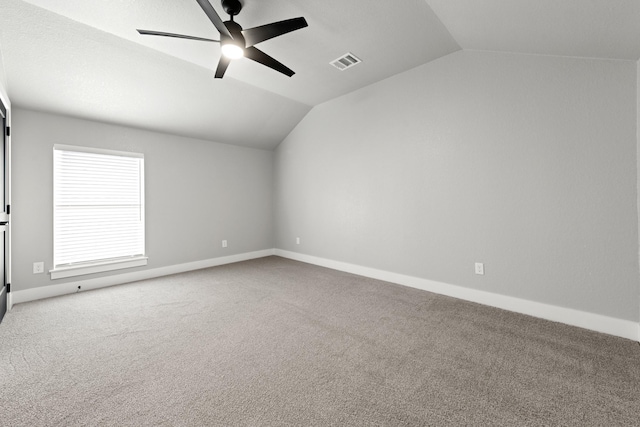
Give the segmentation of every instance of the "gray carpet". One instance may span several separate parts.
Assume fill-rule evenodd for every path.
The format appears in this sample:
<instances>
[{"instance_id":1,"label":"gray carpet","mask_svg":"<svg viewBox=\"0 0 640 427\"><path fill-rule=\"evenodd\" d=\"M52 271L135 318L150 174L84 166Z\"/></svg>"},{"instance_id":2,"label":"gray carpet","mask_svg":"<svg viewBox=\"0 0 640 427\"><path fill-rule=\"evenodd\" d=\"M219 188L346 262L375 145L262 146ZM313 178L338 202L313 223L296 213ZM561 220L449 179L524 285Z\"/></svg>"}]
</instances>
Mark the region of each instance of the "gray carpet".
<instances>
[{"instance_id":1,"label":"gray carpet","mask_svg":"<svg viewBox=\"0 0 640 427\"><path fill-rule=\"evenodd\" d=\"M635 342L276 257L262 259L17 305L0 325L0 424L10 426L142 426L146 425L283 426L528 425L640 425L640 346Z\"/></svg>"}]
</instances>

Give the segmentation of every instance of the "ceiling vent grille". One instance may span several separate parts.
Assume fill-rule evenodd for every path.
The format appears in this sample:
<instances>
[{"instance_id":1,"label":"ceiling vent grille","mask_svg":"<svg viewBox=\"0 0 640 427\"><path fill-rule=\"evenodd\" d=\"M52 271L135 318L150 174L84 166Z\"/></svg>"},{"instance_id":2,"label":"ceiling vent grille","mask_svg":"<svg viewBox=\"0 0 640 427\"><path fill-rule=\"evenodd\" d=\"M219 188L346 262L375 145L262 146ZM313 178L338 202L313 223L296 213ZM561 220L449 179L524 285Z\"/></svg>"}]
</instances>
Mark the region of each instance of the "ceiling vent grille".
<instances>
[{"instance_id":1,"label":"ceiling vent grille","mask_svg":"<svg viewBox=\"0 0 640 427\"><path fill-rule=\"evenodd\" d=\"M343 71L361 62L361 60L351 53L348 53L329 63L338 69Z\"/></svg>"}]
</instances>

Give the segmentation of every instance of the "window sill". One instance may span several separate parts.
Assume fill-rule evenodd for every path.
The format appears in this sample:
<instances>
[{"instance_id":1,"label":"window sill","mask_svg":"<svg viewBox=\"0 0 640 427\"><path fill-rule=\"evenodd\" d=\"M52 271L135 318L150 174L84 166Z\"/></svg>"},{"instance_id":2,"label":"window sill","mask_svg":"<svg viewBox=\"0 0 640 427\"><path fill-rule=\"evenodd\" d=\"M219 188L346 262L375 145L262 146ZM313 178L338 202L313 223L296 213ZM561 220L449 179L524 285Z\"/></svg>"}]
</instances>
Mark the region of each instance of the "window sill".
<instances>
[{"instance_id":1,"label":"window sill","mask_svg":"<svg viewBox=\"0 0 640 427\"><path fill-rule=\"evenodd\" d=\"M75 276L91 274L109 271L129 268L147 265L147 257L143 256L124 260L115 260L89 264L85 264L76 266L59 267L49 271L52 280L57 279Z\"/></svg>"}]
</instances>

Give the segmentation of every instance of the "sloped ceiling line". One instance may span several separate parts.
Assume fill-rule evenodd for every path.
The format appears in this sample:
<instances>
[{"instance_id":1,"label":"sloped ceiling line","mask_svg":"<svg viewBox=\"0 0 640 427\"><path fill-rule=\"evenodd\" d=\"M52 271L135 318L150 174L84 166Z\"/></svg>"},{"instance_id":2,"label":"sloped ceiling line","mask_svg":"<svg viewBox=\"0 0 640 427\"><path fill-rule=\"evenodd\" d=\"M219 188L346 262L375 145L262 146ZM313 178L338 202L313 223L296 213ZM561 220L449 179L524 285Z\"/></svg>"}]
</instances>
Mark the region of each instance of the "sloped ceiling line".
<instances>
[{"instance_id":1,"label":"sloped ceiling line","mask_svg":"<svg viewBox=\"0 0 640 427\"><path fill-rule=\"evenodd\" d=\"M581 0L405 0L400 4L393 0L369 0L304 2L245 0L243 10L235 19L246 28L303 15L310 27L266 41L259 47L297 72L290 78L245 59L232 62L223 80L214 81L213 73L220 54L218 44L138 35L136 27L213 38L219 35L195 0L132 0L88 2L84 0L3 0L0 22L0 36L9 96L15 106L149 129L213 141L273 150L314 106L462 49L638 60L640 54L640 3L636 0L592 0L588 2ZM354 52L364 63L341 73L328 63L346 52ZM220 15L225 16L218 0L210 0Z\"/></svg>"}]
</instances>

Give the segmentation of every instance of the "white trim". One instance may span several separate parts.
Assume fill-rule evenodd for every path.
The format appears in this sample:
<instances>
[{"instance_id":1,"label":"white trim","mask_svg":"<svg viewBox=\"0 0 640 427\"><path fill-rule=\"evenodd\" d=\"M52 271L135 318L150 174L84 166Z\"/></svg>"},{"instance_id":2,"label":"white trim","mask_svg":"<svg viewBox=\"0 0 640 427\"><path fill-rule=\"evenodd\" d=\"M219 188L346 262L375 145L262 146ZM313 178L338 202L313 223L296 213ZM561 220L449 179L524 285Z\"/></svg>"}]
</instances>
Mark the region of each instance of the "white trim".
<instances>
[{"instance_id":1,"label":"white trim","mask_svg":"<svg viewBox=\"0 0 640 427\"><path fill-rule=\"evenodd\" d=\"M4 155L5 157L5 205L11 205L11 163L12 152L11 147L12 136L5 136L6 146ZM11 283L11 274L12 276L11 262L12 258L11 253L11 231L12 227L11 214L7 214L7 219L9 223L6 231L5 240L5 274L6 283ZM6 87L2 87L3 90L0 90L0 99L6 109L6 126L11 128L12 114L12 107L7 94L5 97ZM7 312L11 310L12 306L12 293L7 293ZM2 56L2 52L0 52L0 57ZM7 288L3 288L5 292Z\"/></svg>"},{"instance_id":2,"label":"white trim","mask_svg":"<svg viewBox=\"0 0 640 427\"><path fill-rule=\"evenodd\" d=\"M195 270L227 264L274 255L274 248L264 250L204 260L158 268L150 269L104 277L71 282L17 291L12 291L9 295L13 296L15 304L74 293L77 292L78 286L82 286L83 291L127 283Z\"/></svg>"},{"instance_id":3,"label":"white trim","mask_svg":"<svg viewBox=\"0 0 640 427\"><path fill-rule=\"evenodd\" d=\"M415 288L456 298L553 321L629 339L640 342L640 323L572 309L522 299L458 286L416 277L371 268L278 249L273 252L278 256L333 269Z\"/></svg>"},{"instance_id":4,"label":"white trim","mask_svg":"<svg viewBox=\"0 0 640 427\"><path fill-rule=\"evenodd\" d=\"M92 274L102 272L130 268L147 265L147 257L142 256L124 260L113 260L93 263L86 265L74 265L62 267L58 267L49 271L51 275L51 279L57 279L82 275Z\"/></svg>"},{"instance_id":5,"label":"white trim","mask_svg":"<svg viewBox=\"0 0 640 427\"><path fill-rule=\"evenodd\" d=\"M119 151L100 148L79 146L60 144L54 144L54 150L71 151L94 154L99 154L117 156L123 157L140 158L144 159L144 154L142 153Z\"/></svg>"}]
</instances>

